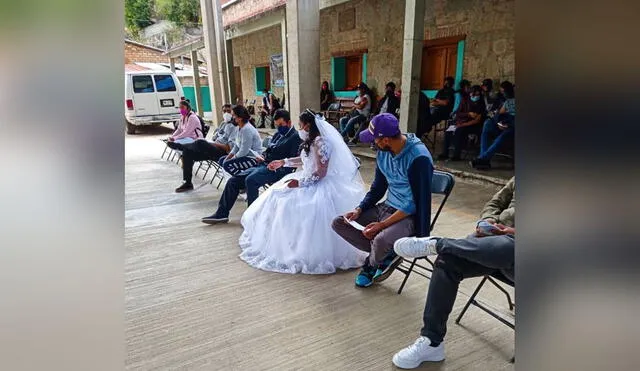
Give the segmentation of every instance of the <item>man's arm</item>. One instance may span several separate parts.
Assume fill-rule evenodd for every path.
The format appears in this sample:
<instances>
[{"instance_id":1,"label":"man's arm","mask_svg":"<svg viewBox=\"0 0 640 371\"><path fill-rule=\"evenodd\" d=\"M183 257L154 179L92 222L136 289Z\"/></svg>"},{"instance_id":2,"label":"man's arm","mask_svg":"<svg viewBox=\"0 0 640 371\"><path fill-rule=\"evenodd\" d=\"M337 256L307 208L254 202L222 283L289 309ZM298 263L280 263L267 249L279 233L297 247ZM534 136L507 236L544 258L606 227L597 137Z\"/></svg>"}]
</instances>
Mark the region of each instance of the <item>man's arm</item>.
<instances>
[{"instance_id":1,"label":"man's arm","mask_svg":"<svg viewBox=\"0 0 640 371\"><path fill-rule=\"evenodd\" d=\"M515 177L512 177L506 185L493 196L491 200L486 203L481 213L481 220L491 219L495 221L499 221L499 217L501 213L504 209L508 208L512 198L515 187Z\"/></svg>"},{"instance_id":2,"label":"man's arm","mask_svg":"<svg viewBox=\"0 0 640 371\"><path fill-rule=\"evenodd\" d=\"M433 173L433 165L427 156L421 156L414 159L409 169L408 177L416 209L414 228L417 237L426 237L430 235L431 211L431 188Z\"/></svg>"},{"instance_id":3,"label":"man's arm","mask_svg":"<svg viewBox=\"0 0 640 371\"><path fill-rule=\"evenodd\" d=\"M362 96L360 100L357 104L354 105L359 109L363 109L366 105L368 101L369 100L365 97L367 96Z\"/></svg>"},{"instance_id":4,"label":"man's arm","mask_svg":"<svg viewBox=\"0 0 640 371\"><path fill-rule=\"evenodd\" d=\"M388 183L386 178L377 166L376 168L375 177L370 189L359 206L359 210L363 211L367 210L375 206L384 196L386 192L388 187Z\"/></svg>"}]
</instances>

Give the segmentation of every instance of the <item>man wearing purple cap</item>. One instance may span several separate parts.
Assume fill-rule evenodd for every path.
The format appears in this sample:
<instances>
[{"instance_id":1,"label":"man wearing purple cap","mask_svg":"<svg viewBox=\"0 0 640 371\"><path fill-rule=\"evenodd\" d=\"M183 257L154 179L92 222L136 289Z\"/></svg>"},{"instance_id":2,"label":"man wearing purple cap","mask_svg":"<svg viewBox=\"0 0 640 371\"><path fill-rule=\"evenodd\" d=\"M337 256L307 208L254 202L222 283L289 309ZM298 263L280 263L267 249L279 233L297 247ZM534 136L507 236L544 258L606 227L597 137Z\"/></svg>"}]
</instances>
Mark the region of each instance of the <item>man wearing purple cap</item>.
<instances>
[{"instance_id":1,"label":"man wearing purple cap","mask_svg":"<svg viewBox=\"0 0 640 371\"><path fill-rule=\"evenodd\" d=\"M374 142L378 150L375 178L368 193L357 208L343 216L336 217L332 224L334 231L347 241L357 248L370 253L355 282L357 287L368 287L374 283L384 281L403 260L393 252L394 241L407 236L428 237L431 211L431 183L433 172L432 157L424 144L413 134L401 134L396 116L389 113L382 113L372 119L368 129L361 132L359 138L364 143ZM354 221L366 227L362 232L348 222ZM382 203L378 203L388 191L387 199Z\"/></svg>"}]
</instances>

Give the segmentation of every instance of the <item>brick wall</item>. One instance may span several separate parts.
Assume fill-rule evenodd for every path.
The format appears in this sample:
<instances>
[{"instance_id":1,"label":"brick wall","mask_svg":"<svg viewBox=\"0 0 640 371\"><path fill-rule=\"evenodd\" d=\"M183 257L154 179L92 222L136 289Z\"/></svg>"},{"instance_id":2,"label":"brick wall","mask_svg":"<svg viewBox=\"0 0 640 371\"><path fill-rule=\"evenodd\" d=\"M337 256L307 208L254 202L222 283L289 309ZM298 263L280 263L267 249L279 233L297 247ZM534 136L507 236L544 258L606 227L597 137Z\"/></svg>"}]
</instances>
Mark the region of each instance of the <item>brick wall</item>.
<instances>
[{"instance_id":1,"label":"brick wall","mask_svg":"<svg viewBox=\"0 0 640 371\"><path fill-rule=\"evenodd\" d=\"M255 67L268 65L270 56L276 54L282 54L282 43L280 26L277 25L251 34L232 39L234 66L239 66L241 71L242 95L244 99L254 99L256 96ZM282 98L283 92L283 88L279 87L272 87L272 91L278 98Z\"/></svg>"},{"instance_id":2,"label":"brick wall","mask_svg":"<svg viewBox=\"0 0 640 371\"><path fill-rule=\"evenodd\" d=\"M136 63L134 62L151 63L168 63L169 59L168 57L162 55L163 52L148 48L142 47L132 43L125 42L125 48L124 52L125 60L125 64Z\"/></svg>"}]
</instances>

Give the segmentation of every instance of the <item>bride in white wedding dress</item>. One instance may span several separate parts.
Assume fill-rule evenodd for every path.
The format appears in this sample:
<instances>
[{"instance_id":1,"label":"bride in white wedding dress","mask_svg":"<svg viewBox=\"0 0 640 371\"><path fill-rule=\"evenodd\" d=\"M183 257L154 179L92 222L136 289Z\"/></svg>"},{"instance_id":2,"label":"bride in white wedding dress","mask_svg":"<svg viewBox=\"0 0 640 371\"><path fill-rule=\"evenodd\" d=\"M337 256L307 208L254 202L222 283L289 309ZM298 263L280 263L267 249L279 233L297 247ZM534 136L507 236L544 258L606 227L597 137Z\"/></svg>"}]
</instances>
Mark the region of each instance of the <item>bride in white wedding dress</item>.
<instances>
[{"instance_id":1,"label":"bride in white wedding dress","mask_svg":"<svg viewBox=\"0 0 640 371\"><path fill-rule=\"evenodd\" d=\"M308 111L300 115L299 134L303 141L300 157L270 162L269 167L272 171L282 166L298 168L295 172L286 176L263 193L244 213L241 220L244 231L240 238L241 258L253 267L264 270L284 273L325 274L333 273L338 269L349 269L362 266L367 254L355 248L340 237L331 228L332 220L337 216L355 208L365 195L364 185L359 172L357 161L336 129L322 118Z\"/></svg>"}]
</instances>

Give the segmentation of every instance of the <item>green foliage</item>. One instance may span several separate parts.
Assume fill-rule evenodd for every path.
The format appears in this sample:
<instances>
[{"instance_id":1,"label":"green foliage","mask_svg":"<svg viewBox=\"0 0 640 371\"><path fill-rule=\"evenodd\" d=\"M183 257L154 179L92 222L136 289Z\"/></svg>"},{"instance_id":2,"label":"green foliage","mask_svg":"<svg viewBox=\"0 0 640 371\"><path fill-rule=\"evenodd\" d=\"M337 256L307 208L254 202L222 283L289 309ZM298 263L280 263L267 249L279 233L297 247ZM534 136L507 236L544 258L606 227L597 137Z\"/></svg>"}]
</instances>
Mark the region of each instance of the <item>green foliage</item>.
<instances>
[{"instance_id":1,"label":"green foliage","mask_svg":"<svg viewBox=\"0 0 640 371\"><path fill-rule=\"evenodd\" d=\"M156 0L156 9L160 18L168 20L180 25L187 26L195 26L200 20L200 0Z\"/></svg>"},{"instance_id":2,"label":"green foliage","mask_svg":"<svg viewBox=\"0 0 640 371\"><path fill-rule=\"evenodd\" d=\"M125 0L125 25L132 34L137 34L141 29L155 23L151 20L153 12L153 0Z\"/></svg>"}]
</instances>

